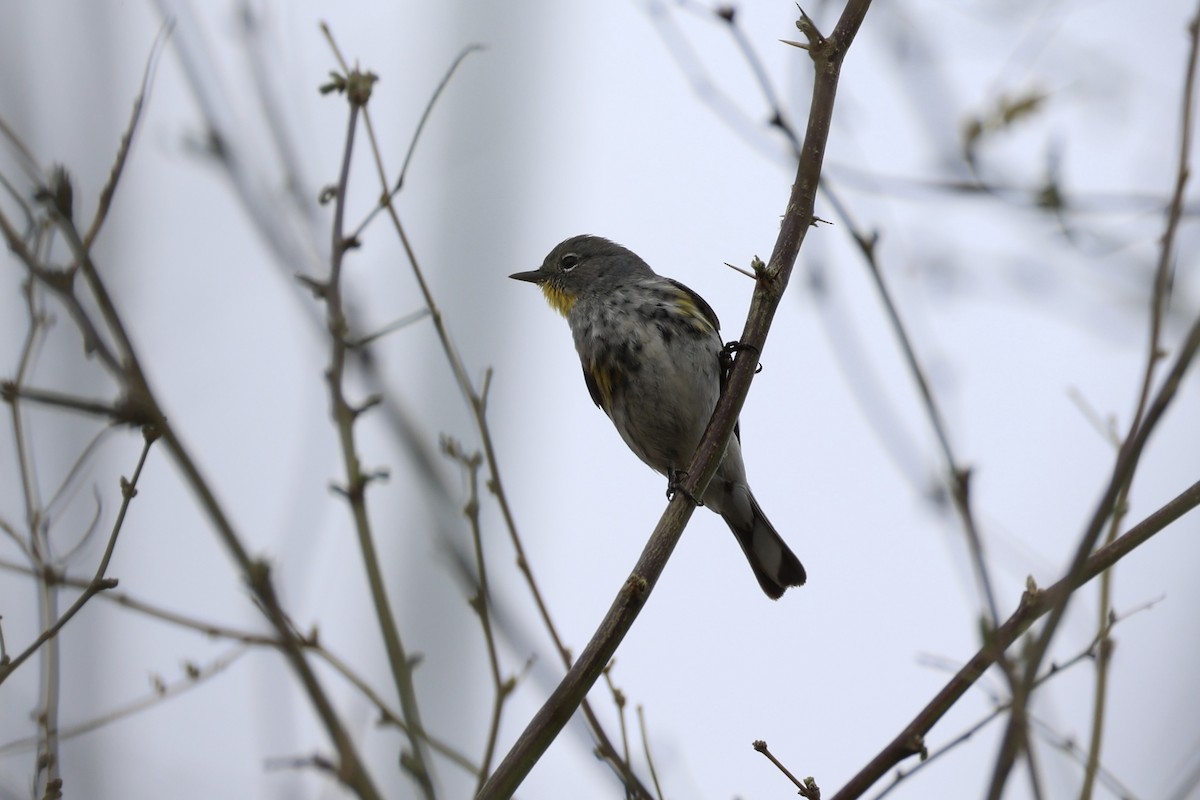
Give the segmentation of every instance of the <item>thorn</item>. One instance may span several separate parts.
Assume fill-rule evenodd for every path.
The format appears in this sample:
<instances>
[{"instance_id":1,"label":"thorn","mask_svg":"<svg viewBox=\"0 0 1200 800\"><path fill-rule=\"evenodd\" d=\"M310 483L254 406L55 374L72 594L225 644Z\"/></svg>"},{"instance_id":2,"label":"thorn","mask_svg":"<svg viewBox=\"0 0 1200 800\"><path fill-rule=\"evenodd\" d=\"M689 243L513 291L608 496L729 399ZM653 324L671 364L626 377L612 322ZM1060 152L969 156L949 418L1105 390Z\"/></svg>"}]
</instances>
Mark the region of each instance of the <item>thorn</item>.
<instances>
[{"instance_id":1,"label":"thorn","mask_svg":"<svg viewBox=\"0 0 1200 800\"><path fill-rule=\"evenodd\" d=\"M295 276L298 281L311 291L315 299L322 300L326 298L329 287L329 283L301 274Z\"/></svg>"},{"instance_id":2,"label":"thorn","mask_svg":"<svg viewBox=\"0 0 1200 800\"><path fill-rule=\"evenodd\" d=\"M752 279L756 279L756 277L753 273L749 271L727 262L723 262L725 266L747 277Z\"/></svg>"}]
</instances>

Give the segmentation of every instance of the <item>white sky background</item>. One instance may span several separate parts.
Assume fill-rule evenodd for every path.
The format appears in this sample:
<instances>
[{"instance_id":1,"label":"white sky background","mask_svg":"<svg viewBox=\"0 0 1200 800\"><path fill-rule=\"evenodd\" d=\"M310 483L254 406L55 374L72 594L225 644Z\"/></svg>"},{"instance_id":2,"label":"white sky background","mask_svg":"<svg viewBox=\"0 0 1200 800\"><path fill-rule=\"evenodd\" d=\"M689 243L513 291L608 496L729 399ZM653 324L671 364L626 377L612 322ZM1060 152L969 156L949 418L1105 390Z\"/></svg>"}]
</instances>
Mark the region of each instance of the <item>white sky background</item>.
<instances>
[{"instance_id":1,"label":"white sky background","mask_svg":"<svg viewBox=\"0 0 1200 800\"><path fill-rule=\"evenodd\" d=\"M462 46L480 42L435 109L397 207L472 377L492 366L490 419L504 479L537 578L566 641L581 650L627 574L664 505L664 482L633 458L586 393L566 326L532 288L505 276L535 266L561 238L588 231L618 240L707 298L735 339L753 286L724 265L769 256L794 171L773 134L746 141L697 96L642 4L259 3L264 79L296 145L308 198L336 178L345 127L345 101L315 92L336 65L316 25L327 19L346 57L381 75L370 110L393 175L431 91ZM1047 149L1058 148L1065 189L1089 202L1102 194L1166 197L1173 182L1188 3L904 3L873 7L845 66L826 167L860 225L881 231L880 259L945 414L958 458L973 467L974 508L990 551L1001 615L1014 609L1028 574L1048 586L1063 569L1111 467L1113 452L1069 396L1073 389L1125 431L1146 355L1148 292L1162 221L1149 202L1071 217L1075 240L1025 203L912 191L861 176L964 177L953 161L963 118L1033 88L1049 94L1044 111L983 146L984 175L1024 188L1042 180ZM940 467L937 446L865 268L840 224L811 231L742 416L743 445L755 495L809 569L810 583L773 604L761 594L723 522L701 508L617 658L614 680L646 713L658 771L668 798L794 797L783 777L749 746L760 737L798 775L813 775L829 796L891 739L950 677L928 654L957 666L977 650L978 603L957 521L922 497ZM320 209L313 242L286 199L232 3L162 3L178 15L97 257L166 407L253 550L271 557L291 614L392 698L348 512L326 487L342 474L322 376L328 351L310 319L314 301L288 275L325 269L329 208ZM329 751L281 658L258 650L182 697L63 744L67 797L331 797L340 791L314 773L264 769L265 759ZM90 220L162 17L152 3L0 2L0 112L46 164L65 163L74 175L77 216ZM1193 513L1120 563L1115 582L1117 612L1160 601L1117 626L1103 762L1138 798L1166 797L1199 766L1198 518ZM492 697L481 636L439 544L439 529L466 545L461 477L448 460L437 465L454 495L440 504L377 415L358 427L363 461L393 473L369 498L406 647L424 656L417 676L426 725L477 759ZM257 631L266 627L164 452L153 451L110 570L126 592L167 608ZM63 726L85 721L149 692L149 674L177 682L183 661L206 665L231 647L94 601L64 632ZM479 446L428 319L380 341L380 365L431 449L443 433ZM526 638L502 653L507 673L537 659L505 711L501 753L517 736L561 672L518 573L495 503L485 499L483 522L493 586ZM203 73L265 214L296 231L296 264L278 264L220 170L196 153L204 119L178 55L182 44L204 49ZM1192 375L1152 442L1135 482L1129 523L1140 520L1200 476L1200 391ZM422 305L393 231L381 216L346 263L361 332L374 330ZM740 16L798 128L803 128L811 73L805 54L776 42L797 36L792 3L749 3ZM141 438L111 435L54 529L66 549L90 519L92 485L104 496L101 530L70 565L90 575L117 504L117 476L131 472ZM573 725L525 782L523 798L622 796ZM673 9L669 20L752 124L768 115L744 61L719 26ZM893 798L977 796L991 772L999 723L898 788ZM57 322L34 384L106 398L113 392L54 303ZM395 767L400 735L375 728L372 710L337 677L321 672L389 796L412 796ZM1093 671L1086 663L1053 680L1034 708L1058 736L1087 742ZM96 425L44 412L30 418L44 484L53 487ZM0 277L0 375L12 375L25 329L18 264L6 255ZM0 745L32 734L38 669L32 661L0 689ZM37 636L32 582L0 572L0 611L10 652ZM1195 230L1185 224L1166 344L1172 348L1200 302ZM1096 587L1080 592L1052 654L1060 662L1083 650L1095 632ZM1081 770L1043 737L1036 746L1049 797L1075 796ZM0 436L0 516L22 522L10 424ZM928 737L934 750L989 711L989 696L976 689ZM355 222L375 203L379 186L360 138L347 218ZM27 797L34 754L0 750L0 797ZM445 797L467 797L473 783L451 764L436 764ZM829 296L809 290L808 269L822 270ZM808 9L827 31L841 8ZM606 690L591 696L617 735ZM1027 797L1029 783L1018 771L1007 796Z\"/></svg>"}]
</instances>

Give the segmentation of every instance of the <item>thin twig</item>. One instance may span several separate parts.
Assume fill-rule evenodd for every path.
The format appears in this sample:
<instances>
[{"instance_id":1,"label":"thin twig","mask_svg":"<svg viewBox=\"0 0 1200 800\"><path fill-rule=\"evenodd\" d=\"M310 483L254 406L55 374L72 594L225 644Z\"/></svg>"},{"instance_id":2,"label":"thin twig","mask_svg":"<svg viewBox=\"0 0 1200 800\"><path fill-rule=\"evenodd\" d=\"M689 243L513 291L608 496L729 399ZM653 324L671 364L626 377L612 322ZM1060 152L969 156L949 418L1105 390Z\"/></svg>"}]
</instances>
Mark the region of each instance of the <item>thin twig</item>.
<instances>
[{"instance_id":1,"label":"thin twig","mask_svg":"<svg viewBox=\"0 0 1200 800\"><path fill-rule=\"evenodd\" d=\"M114 426L108 425L99 429L96 433L82 449L45 506L47 513L55 514L59 507L67 504L74 495L74 489L85 468L105 438L115 430ZM80 547L87 537L80 537L79 543L64 553L63 561L68 561L75 551Z\"/></svg>"},{"instance_id":2,"label":"thin twig","mask_svg":"<svg viewBox=\"0 0 1200 800\"><path fill-rule=\"evenodd\" d=\"M626 715L627 699L623 691L616 686L612 678L612 671L616 663L615 659L610 661L603 671L603 676L612 697L618 716L618 720L621 742L621 758L624 763L631 764L629 740ZM632 787L626 785L626 799L630 800L634 797Z\"/></svg>"},{"instance_id":3,"label":"thin twig","mask_svg":"<svg viewBox=\"0 0 1200 800\"><path fill-rule=\"evenodd\" d=\"M1101 575L1099 589L1098 627L1095 666L1095 682L1093 692L1093 709L1090 734L1085 762L1084 776L1080 791L1080 800L1091 800L1096 779L1101 765L1100 756L1106 713L1109 669L1115 644L1109 635L1114 621L1112 609L1113 574L1110 569ZM1118 508L1110 521L1105 541L1106 546L1115 540L1128 507L1127 500L1129 483L1118 501Z\"/></svg>"},{"instance_id":4,"label":"thin twig","mask_svg":"<svg viewBox=\"0 0 1200 800\"><path fill-rule=\"evenodd\" d=\"M815 782L811 777L803 781L799 779L770 751L766 742L762 740L756 740L751 744L755 750L764 756L786 777L798 788L798 794L808 800L820 800L820 791Z\"/></svg>"},{"instance_id":5,"label":"thin twig","mask_svg":"<svg viewBox=\"0 0 1200 800\"><path fill-rule=\"evenodd\" d=\"M21 405L14 401L10 408L28 535L26 549L36 576L39 625L46 631L52 628L58 615L58 597L53 582L55 560L49 537L49 518L42 501L31 447L23 421ZM57 640L48 637L30 646L14 660L6 656L0 668L0 682L34 652L40 652L39 704L35 716L38 729L33 794L51 796L58 793L61 783L59 758L58 715L60 691L60 653ZM44 328L45 315L39 310L34 282L30 278L23 285L29 324L21 352L15 385L20 386L32 369L36 347Z\"/></svg>"},{"instance_id":6,"label":"thin twig","mask_svg":"<svg viewBox=\"0 0 1200 800\"><path fill-rule=\"evenodd\" d=\"M389 666L408 728L410 751L401 759L426 798L434 799L433 777L425 750L424 731L413 679L413 666L407 655L388 596L366 504L366 488L374 476L363 469L355 441L354 424L366 406L354 408L346 398L344 384L347 353L348 322L342 296L342 270L345 255L352 242L344 235L344 217L357 123L368 102L376 76L356 70L345 74L343 91L349 104L348 118L341 166L337 183L332 228L330 275L319 293L325 304L331 354L326 374L332 414L338 437L346 478L342 493L350 506L377 621L388 658Z\"/></svg>"},{"instance_id":7,"label":"thin twig","mask_svg":"<svg viewBox=\"0 0 1200 800\"><path fill-rule=\"evenodd\" d=\"M94 576L85 589L70 607L48 627L23 651L5 664L0 665L0 684L45 643L53 639L58 633L94 595L116 586L116 580L105 577L130 502L136 494L136 485L152 444L158 437L158 433L150 429L143 431L144 445L131 478L121 478L122 499L104 552L99 562Z\"/></svg>"},{"instance_id":8,"label":"thin twig","mask_svg":"<svg viewBox=\"0 0 1200 800\"><path fill-rule=\"evenodd\" d=\"M244 645L238 645L204 666L187 665L184 677L170 684L156 679L154 688L149 694L90 719L61 729L58 733L60 740L69 740L108 726L115 722L151 708L198 687L230 666L250 650ZM0 756L34 747L37 743L33 737L12 740L0 746Z\"/></svg>"},{"instance_id":9,"label":"thin twig","mask_svg":"<svg viewBox=\"0 0 1200 800\"><path fill-rule=\"evenodd\" d=\"M111 206L120 177L123 172L132 144L134 134L138 129L141 116L161 54L174 27L174 20L167 19L160 27L153 44L144 69L141 85L129 120L107 182L100 192L97 210L92 222L83 238L84 250L90 250L106 219Z\"/></svg>"},{"instance_id":10,"label":"thin twig","mask_svg":"<svg viewBox=\"0 0 1200 800\"><path fill-rule=\"evenodd\" d=\"M400 171L395 183L387 193L386 197L369 212L353 233L354 238L360 238L367 227L372 221L396 196L402 189L419 140L433 109L460 65L471 53L483 51L485 47L480 44L470 44L463 48L453 61L430 97L415 128Z\"/></svg>"},{"instance_id":11,"label":"thin twig","mask_svg":"<svg viewBox=\"0 0 1200 800\"><path fill-rule=\"evenodd\" d=\"M132 423L137 421L128 417L118 404L86 398L59 392L19 385L15 382L2 381L0 385L0 400L11 402L18 399L32 403L105 418L118 422Z\"/></svg>"},{"instance_id":12,"label":"thin twig","mask_svg":"<svg viewBox=\"0 0 1200 800\"><path fill-rule=\"evenodd\" d=\"M663 800L664 798L651 750L643 706L639 704L636 708L638 719L640 736L643 744L643 750L644 754L655 790L655 796L657 800Z\"/></svg>"},{"instance_id":13,"label":"thin twig","mask_svg":"<svg viewBox=\"0 0 1200 800\"><path fill-rule=\"evenodd\" d=\"M475 791L479 790L490 771L498 737L502 712L505 702L515 687L515 680L502 677L490 610L491 603L480 521L480 504L478 488L478 476L483 457L478 452L467 455L458 442L448 437L443 440L443 451L462 466L468 481L468 496L463 508L471 533L475 557L475 565L478 577L478 590L468 603L478 616L483 632L493 686L493 704L478 780Z\"/></svg>"},{"instance_id":14,"label":"thin twig","mask_svg":"<svg viewBox=\"0 0 1200 800\"><path fill-rule=\"evenodd\" d=\"M22 236L14 227L9 219L0 210L0 231L8 247L24 265L32 277L58 297L71 316L83 338L85 352L96 355L111 374L120 376L122 369L120 362L92 319L88 311L76 296L74 288L74 270L56 271L44 266L35 253L26 244Z\"/></svg>"},{"instance_id":15,"label":"thin twig","mask_svg":"<svg viewBox=\"0 0 1200 800\"><path fill-rule=\"evenodd\" d=\"M32 368L34 352L45 325L45 316L38 308L34 282L28 279L23 287L26 310L29 317L29 325L21 348L15 380L0 386L0 395L9 403L14 435L17 462L21 478L22 496L25 508L26 524L29 530L29 550L41 554L36 532L41 528L41 502L39 489L34 470L32 451L28 443L20 407L15 398Z\"/></svg>"},{"instance_id":16,"label":"thin twig","mask_svg":"<svg viewBox=\"0 0 1200 800\"><path fill-rule=\"evenodd\" d=\"M389 334L420 321L429 315L428 309L423 308L417 311L399 318L385 325L372 333L359 338L347 341L347 346L354 350L358 350Z\"/></svg>"},{"instance_id":17,"label":"thin twig","mask_svg":"<svg viewBox=\"0 0 1200 800\"><path fill-rule=\"evenodd\" d=\"M1081 750L1073 737L1059 733L1050 724L1033 714L1028 714L1029 721L1039 735L1053 747L1061 751L1085 768L1085 775L1087 770L1092 770L1095 774L1094 782L1098 782L1109 790L1113 796L1122 800L1136 800L1136 795L1109 769L1098 762L1094 768L1088 764L1089 755Z\"/></svg>"}]
</instances>

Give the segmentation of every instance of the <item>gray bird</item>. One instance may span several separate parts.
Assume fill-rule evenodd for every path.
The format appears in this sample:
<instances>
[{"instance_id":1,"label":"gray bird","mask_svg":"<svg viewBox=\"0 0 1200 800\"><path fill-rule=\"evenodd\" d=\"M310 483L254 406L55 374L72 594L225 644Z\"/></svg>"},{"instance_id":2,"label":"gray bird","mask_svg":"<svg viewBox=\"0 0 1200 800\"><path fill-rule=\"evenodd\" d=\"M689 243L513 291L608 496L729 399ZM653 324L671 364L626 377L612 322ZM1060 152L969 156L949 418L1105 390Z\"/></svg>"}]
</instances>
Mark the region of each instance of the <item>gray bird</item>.
<instances>
[{"instance_id":1,"label":"gray bird","mask_svg":"<svg viewBox=\"0 0 1200 800\"><path fill-rule=\"evenodd\" d=\"M635 253L609 240L593 236L575 236L555 246L538 270L512 274L511 278L539 285L550 305L566 317L582 364L585 381L593 401L609 416L624 441L641 460L667 478L672 489L691 460L718 401L725 372L721 357L724 349L715 312L698 294L675 280L659 276ZM747 483L737 429L718 468L702 498L703 504L722 516L735 536L764 592L775 600L789 587L806 583L805 568L766 518Z\"/></svg>"}]
</instances>

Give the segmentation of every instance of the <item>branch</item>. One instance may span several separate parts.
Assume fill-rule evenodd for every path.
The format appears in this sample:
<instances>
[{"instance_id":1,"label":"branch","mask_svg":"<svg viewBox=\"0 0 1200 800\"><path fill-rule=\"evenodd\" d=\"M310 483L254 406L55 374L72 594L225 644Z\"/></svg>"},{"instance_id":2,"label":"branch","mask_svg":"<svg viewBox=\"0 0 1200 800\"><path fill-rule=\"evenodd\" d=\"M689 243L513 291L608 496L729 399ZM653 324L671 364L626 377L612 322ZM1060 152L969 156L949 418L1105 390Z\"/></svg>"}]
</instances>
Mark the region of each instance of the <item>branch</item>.
<instances>
[{"instance_id":1,"label":"branch","mask_svg":"<svg viewBox=\"0 0 1200 800\"><path fill-rule=\"evenodd\" d=\"M174 27L174 20L167 20L161 26L153 44L145 67L139 92L135 100L133 110L108 179L100 194L97 210L92 222L83 239L84 249L90 249L101 229L109 211L121 175L122 175L141 116L161 54Z\"/></svg>"},{"instance_id":2,"label":"branch","mask_svg":"<svg viewBox=\"0 0 1200 800\"><path fill-rule=\"evenodd\" d=\"M96 597L128 610L179 628L192 631L211 639L225 639L249 646L281 649L281 644L275 636L237 628L170 610L121 591L105 591ZM320 641L315 628L310 633L299 638L302 646L324 661L358 691L379 712L379 724L394 727L405 733L409 731L400 712L390 707L362 676ZM427 734L426 740L432 750L473 776L479 775L479 768L468 757L445 741ZM33 568L0 558L0 569L33 578L38 577ZM85 590L90 583L90 579L61 574L56 577L59 585ZM3 662L3 637L0 631L0 662ZM0 755L5 751L0 746Z\"/></svg>"},{"instance_id":3,"label":"branch","mask_svg":"<svg viewBox=\"0 0 1200 800\"><path fill-rule=\"evenodd\" d=\"M157 675L153 676L153 689L146 695L81 722L60 729L56 732L61 740L67 740L90 733L158 705L200 686L207 680L224 671L249 651L249 647L238 645L203 666L189 662L185 664L184 676L170 684ZM10 741L0 745L0 756L37 746L36 738L28 737Z\"/></svg>"},{"instance_id":4,"label":"branch","mask_svg":"<svg viewBox=\"0 0 1200 800\"><path fill-rule=\"evenodd\" d=\"M122 501L105 549L92 580L71 606L51 626L46 629L22 652L10 660L0 664L0 685L4 682L21 664L40 649L42 645L54 638L59 632L95 594L116 587L117 580L105 577L130 502L137 493L136 486L151 446L159 435L152 429L148 428L143 431L144 445L131 479L121 478Z\"/></svg>"},{"instance_id":5,"label":"branch","mask_svg":"<svg viewBox=\"0 0 1200 800\"><path fill-rule=\"evenodd\" d=\"M850 0L831 37L823 38L813 30L807 31L815 70L814 87L808 127L796 177L770 263L757 271L757 283L741 343L753 352L751 358L736 358L727 386L688 470L682 488L668 505L634 569L582 654L531 722L477 797L482 800L509 798L573 714L618 647L644 605L694 509L689 497L700 497L717 468L745 400L761 352L775 312L785 290L804 237L815 219L814 203L828 137L842 61L870 5L870 0Z\"/></svg>"},{"instance_id":6,"label":"branch","mask_svg":"<svg viewBox=\"0 0 1200 800\"><path fill-rule=\"evenodd\" d=\"M442 445L443 451L461 465L468 481L468 498L462 510L471 531L478 581L477 591L467 602L479 618L484 637L494 694L490 720L476 787L477 792L490 772L499 732L503 706L517 684L515 678L506 679L502 676L490 608L491 601L481 531L479 492L479 470L483 459L479 452L466 454L459 443L450 437L444 437Z\"/></svg>"},{"instance_id":7,"label":"branch","mask_svg":"<svg viewBox=\"0 0 1200 800\"><path fill-rule=\"evenodd\" d=\"M1135 415L1118 455L1108 487L1078 545L1071 567L1071 573L1078 571L1098 541L1104 526L1132 482L1144 445L1173 396L1200 343L1200 317L1196 321L1184 342L1181 352L1154 401L1147 406L1156 367L1163 355L1160 345L1162 315L1167 299L1169 274L1174 258L1174 245L1183 208L1184 192L1190 169L1190 142L1193 124L1193 102L1197 65L1200 60L1200 12L1199 8L1188 27L1190 45L1186 63L1180 119L1180 141L1174 193L1166 211L1166 220L1152 294L1151 327L1148 356ZM1024 703L1019 703L1010 717L987 796L998 800L1017 756L1027 738L1022 713ZM1025 700L1071 597L1068 593L1059 599L1028 655L1016 699Z\"/></svg>"},{"instance_id":8,"label":"branch","mask_svg":"<svg viewBox=\"0 0 1200 800\"><path fill-rule=\"evenodd\" d=\"M354 70L334 77L332 86L347 97L349 108L342 161L336 191L332 230L330 275L326 283L314 285L326 306L327 329L331 345L330 364L326 372L332 417L336 428L347 482L342 492L350 506L376 617L407 728L410 751L401 755L401 763L414 778L426 798L433 798L435 794L423 740L425 736L413 678L413 667L404 647L388 596L375 544L366 503L366 487L374 475L364 471L356 447L354 425L359 416L371 403L354 408L345 397L344 385L348 348L347 339L349 326L342 297L342 272L345 253L357 243L344 234L344 216L357 122L369 100L376 75ZM322 27L336 54L329 28Z\"/></svg>"},{"instance_id":9,"label":"branch","mask_svg":"<svg viewBox=\"0 0 1200 800\"><path fill-rule=\"evenodd\" d=\"M274 588L268 562L251 557L235 528L150 388L136 352L91 255L69 213L69 207L54 204L63 194L41 186L36 194L50 199L46 207L71 249L78 269L83 272L96 303L117 344L111 349L102 338L89 308L76 293L72 270L54 271L42 264L1 210L0 233L32 277L61 298L81 332L88 352L96 352L111 376L116 380L139 417L160 433L164 445L232 558L267 619L279 636L281 649L300 680L339 756L339 780L362 798L372 800L380 797L348 734L304 654L302 645L290 625Z\"/></svg>"},{"instance_id":10,"label":"branch","mask_svg":"<svg viewBox=\"0 0 1200 800\"><path fill-rule=\"evenodd\" d=\"M860 797L874 784L905 759L924 752L924 737L942 717L1025 631L1038 619L1048 613L1073 592L1108 569L1160 531L1200 504L1200 480L1112 543L1098 550L1087 559L1079 570L1073 570L1048 589L1026 591L1014 613L992 633L991 640L969 660L911 722L870 762L833 796L833 800L849 800Z\"/></svg>"}]
</instances>

